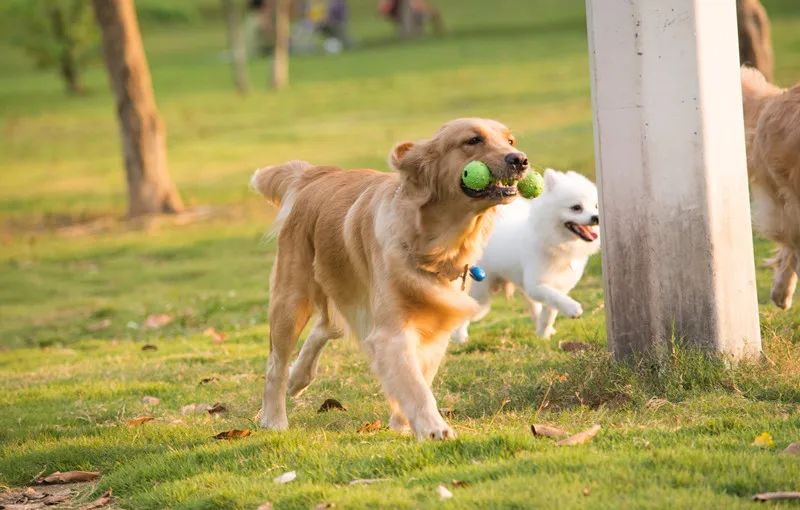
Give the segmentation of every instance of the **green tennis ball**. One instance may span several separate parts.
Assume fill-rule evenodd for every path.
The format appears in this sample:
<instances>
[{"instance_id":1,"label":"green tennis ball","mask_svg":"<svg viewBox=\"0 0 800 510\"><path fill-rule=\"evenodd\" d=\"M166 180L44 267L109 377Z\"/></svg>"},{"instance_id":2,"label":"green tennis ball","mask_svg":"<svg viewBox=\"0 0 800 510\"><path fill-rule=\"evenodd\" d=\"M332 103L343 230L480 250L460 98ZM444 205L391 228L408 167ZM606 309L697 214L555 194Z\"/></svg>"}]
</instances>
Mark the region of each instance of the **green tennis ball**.
<instances>
[{"instance_id":1,"label":"green tennis ball","mask_svg":"<svg viewBox=\"0 0 800 510\"><path fill-rule=\"evenodd\" d=\"M536 171L531 170L517 183L517 188L522 197L529 199L535 198L542 194L544 190L544 178Z\"/></svg>"},{"instance_id":2,"label":"green tennis ball","mask_svg":"<svg viewBox=\"0 0 800 510\"><path fill-rule=\"evenodd\" d=\"M492 175L487 165L480 161L472 161L464 167L462 175L462 183L468 188L472 190L479 191L485 189L492 181Z\"/></svg>"}]
</instances>

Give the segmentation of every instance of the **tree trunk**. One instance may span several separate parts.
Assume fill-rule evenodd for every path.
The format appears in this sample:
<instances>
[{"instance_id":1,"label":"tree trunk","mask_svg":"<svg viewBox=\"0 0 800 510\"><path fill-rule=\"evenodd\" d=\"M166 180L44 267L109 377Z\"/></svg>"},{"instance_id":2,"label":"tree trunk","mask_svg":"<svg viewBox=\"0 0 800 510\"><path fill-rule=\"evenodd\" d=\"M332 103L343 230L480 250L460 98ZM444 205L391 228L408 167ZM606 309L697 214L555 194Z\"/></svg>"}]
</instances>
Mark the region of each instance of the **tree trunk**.
<instances>
[{"instance_id":1,"label":"tree trunk","mask_svg":"<svg viewBox=\"0 0 800 510\"><path fill-rule=\"evenodd\" d=\"M740 63L754 67L763 73L768 80L772 82L774 66L770 31L770 23L765 9L759 0L737 0L737 13L740 59Z\"/></svg>"},{"instance_id":2,"label":"tree trunk","mask_svg":"<svg viewBox=\"0 0 800 510\"><path fill-rule=\"evenodd\" d=\"M237 91L243 95L247 93L249 88L246 63L246 53L244 40L241 28L240 18L241 14L234 0L222 0L224 14L226 21L226 29L228 45L231 56L232 69L234 81Z\"/></svg>"},{"instance_id":3,"label":"tree trunk","mask_svg":"<svg viewBox=\"0 0 800 510\"><path fill-rule=\"evenodd\" d=\"M81 94L83 90L80 79L75 51L75 43L71 38L67 27L64 13L59 5L55 3L49 6L49 14L54 38L59 42L60 50L58 56L58 67L65 85L68 93L75 95Z\"/></svg>"},{"instance_id":4,"label":"tree trunk","mask_svg":"<svg viewBox=\"0 0 800 510\"><path fill-rule=\"evenodd\" d=\"M275 40L272 73L272 84L273 88L278 89L284 88L288 85L289 73L289 44L290 12L291 4L290 0L275 0Z\"/></svg>"},{"instance_id":5,"label":"tree trunk","mask_svg":"<svg viewBox=\"0 0 800 510\"><path fill-rule=\"evenodd\" d=\"M158 113L154 98L150 75L132 0L92 0L96 18L101 28L104 54L112 89L115 94L127 177L129 204L128 213L130 217L151 214L180 212L183 208L182 201L168 173L166 157L165 129Z\"/></svg>"}]
</instances>

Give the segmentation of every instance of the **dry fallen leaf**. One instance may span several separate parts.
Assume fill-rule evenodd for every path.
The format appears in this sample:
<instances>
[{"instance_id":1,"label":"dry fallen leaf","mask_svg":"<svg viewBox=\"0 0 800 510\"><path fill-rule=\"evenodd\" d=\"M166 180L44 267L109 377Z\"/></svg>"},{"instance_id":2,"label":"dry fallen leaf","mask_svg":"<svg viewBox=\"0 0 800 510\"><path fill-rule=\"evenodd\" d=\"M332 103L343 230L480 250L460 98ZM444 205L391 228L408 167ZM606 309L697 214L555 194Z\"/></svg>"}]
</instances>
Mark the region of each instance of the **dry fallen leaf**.
<instances>
[{"instance_id":1,"label":"dry fallen leaf","mask_svg":"<svg viewBox=\"0 0 800 510\"><path fill-rule=\"evenodd\" d=\"M313 510L325 510L336 507L335 503L329 502L323 502L325 503L320 503L315 506Z\"/></svg>"},{"instance_id":2,"label":"dry fallen leaf","mask_svg":"<svg viewBox=\"0 0 800 510\"><path fill-rule=\"evenodd\" d=\"M559 349L565 352L576 352L586 350L592 346L589 344L584 342L572 341L561 341L557 344Z\"/></svg>"},{"instance_id":3,"label":"dry fallen leaf","mask_svg":"<svg viewBox=\"0 0 800 510\"><path fill-rule=\"evenodd\" d=\"M451 486L455 488L465 487L469 485L469 482L453 479L451 482Z\"/></svg>"},{"instance_id":4,"label":"dry fallen leaf","mask_svg":"<svg viewBox=\"0 0 800 510\"><path fill-rule=\"evenodd\" d=\"M356 479L349 482L349 485L368 485L381 482L388 481L388 479L386 478L377 478L375 479Z\"/></svg>"},{"instance_id":5,"label":"dry fallen leaf","mask_svg":"<svg viewBox=\"0 0 800 510\"><path fill-rule=\"evenodd\" d=\"M241 429L243 430L236 429L221 432L212 437L215 439L219 439L223 440L244 438L251 434L251 430L247 429Z\"/></svg>"},{"instance_id":6,"label":"dry fallen leaf","mask_svg":"<svg viewBox=\"0 0 800 510\"><path fill-rule=\"evenodd\" d=\"M110 487L104 494L94 501L86 505L81 506L79 510L91 510L104 507L111 503L113 501L112 490Z\"/></svg>"},{"instance_id":7,"label":"dry fallen leaf","mask_svg":"<svg viewBox=\"0 0 800 510\"><path fill-rule=\"evenodd\" d=\"M569 435L570 434L566 431L557 427L552 426L543 424L531 424L531 431L534 436L541 436L558 439Z\"/></svg>"},{"instance_id":8,"label":"dry fallen leaf","mask_svg":"<svg viewBox=\"0 0 800 510\"><path fill-rule=\"evenodd\" d=\"M585 496L589 496L591 492L591 491L590 487L587 486L582 489L582 495Z\"/></svg>"},{"instance_id":9,"label":"dry fallen leaf","mask_svg":"<svg viewBox=\"0 0 800 510\"><path fill-rule=\"evenodd\" d=\"M212 406L208 407L207 412L212 415L215 414L220 413L227 412L227 408L224 404L220 403L216 403Z\"/></svg>"},{"instance_id":10,"label":"dry fallen leaf","mask_svg":"<svg viewBox=\"0 0 800 510\"><path fill-rule=\"evenodd\" d=\"M440 408L439 411L442 417L446 418L451 419L454 417L454 411L450 408Z\"/></svg>"},{"instance_id":11,"label":"dry fallen leaf","mask_svg":"<svg viewBox=\"0 0 800 510\"><path fill-rule=\"evenodd\" d=\"M144 327L150 329L158 329L171 323L174 319L171 315L167 314L150 314L145 320L143 324Z\"/></svg>"},{"instance_id":12,"label":"dry fallen leaf","mask_svg":"<svg viewBox=\"0 0 800 510\"><path fill-rule=\"evenodd\" d=\"M226 338L226 334L219 331L213 327L208 327L203 331L203 335L211 338L213 343L217 343L218 344L223 342Z\"/></svg>"},{"instance_id":13,"label":"dry fallen leaf","mask_svg":"<svg viewBox=\"0 0 800 510\"><path fill-rule=\"evenodd\" d=\"M329 398L324 401L320 407L317 412L319 413L326 412L332 409L336 409L344 411L348 411L337 399Z\"/></svg>"},{"instance_id":14,"label":"dry fallen leaf","mask_svg":"<svg viewBox=\"0 0 800 510\"><path fill-rule=\"evenodd\" d=\"M782 452L784 454L791 455L800 456L800 442L796 442L788 445Z\"/></svg>"},{"instance_id":15,"label":"dry fallen leaf","mask_svg":"<svg viewBox=\"0 0 800 510\"><path fill-rule=\"evenodd\" d=\"M436 489L440 499L443 500L449 499L453 497L453 496L452 492L445 487L446 486L439 484Z\"/></svg>"},{"instance_id":16,"label":"dry fallen leaf","mask_svg":"<svg viewBox=\"0 0 800 510\"><path fill-rule=\"evenodd\" d=\"M557 442L557 445L562 446L568 446L582 444L589 442L594 438L601 429L601 425L594 425L588 429L561 440Z\"/></svg>"},{"instance_id":17,"label":"dry fallen leaf","mask_svg":"<svg viewBox=\"0 0 800 510\"><path fill-rule=\"evenodd\" d=\"M258 506L256 510L272 510L273 508L273 504L270 502L264 502Z\"/></svg>"},{"instance_id":18,"label":"dry fallen leaf","mask_svg":"<svg viewBox=\"0 0 800 510\"><path fill-rule=\"evenodd\" d=\"M61 472L57 471L45 477L39 477L34 481L38 484L59 484L91 481L100 477L100 472L82 471L77 471Z\"/></svg>"},{"instance_id":19,"label":"dry fallen leaf","mask_svg":"<svg viewBox=\"0 0 800 510\"><path fill-rule=\"evenodd\" d=\"M647 408L654 411L659 409L665 405L672 403L666 399L655 397L651 397L645 405Z\"/></svg>"},{"instance_id":20,"label":"dry fallen leaf","mask_svg":"<svg viewBox=\"0 0 800 510\"><path fill-rule=\"evenodd\" d=\"M758 494L754 495L752 499L755 501L768 501L775 500L796 499L800 499L800 492L792 492L783 491L779 492L771 492Z\"/></svg>"},{"instance_id":21,"label":"dry fallen leaf","mask_svg":"<svg viewBox=\"0 0 800 510\"><path fill-rule=\"evenodd\" d=\"M377 420L370 423L366 423L361 426L356 432L363 433L374 432L380 430L382 426L381 420Z\"/></svg>"},{"instance_id":22,"label":"dry fallen leaf","mask_svg":"<svg viewBox=\"0 0 800 510\"><path fill-rule=\"evenodd\" d=\"M755 437L751 445L762 448L773 448L775 445L773 438L769 432L763 432Z\"/></svg>"},{"instance_id":23,"label":"dry fallen leaf","mask_svg":"<svg viewBox=\"0 0 800 510\"><path fill-rule=\"evenodd\" d=\"M203 413L207 412L211 406L206 403L194 403L182 406L181 411L183 415Z\"/></svg>"},{"instance_id":24,"label":"dry fallen leaf","mask_svg":"<svg viewBox=\"0 0 800 510\"><path fill-rule=\"evenodd\" d=\"M155 345L151 344L146 344L142 346L141 350L144 351L157 351L158 349L159 348Z\"/></svg>"},{"instance_id":25,"label":"dry fallen leaf","mask_svg":"<svg viewBox=\"0 0 800 510\"><path fill-rule=\"evenodd\" d=\"M284 473L273 479L274 482L280 484L285 484L294 481L297 477L296 471L290 471Z\"/></svg>"},{"instance_id":26,"label":"dry fallen leaf","mask_svg":"<svg viewBox=\"0 0 800 510\"><path fill-rule=\"evenodd\" d=\"M215 376L209 376L211 377L207 377L200 380L199 385L207 384L218 381L218 378Z\"/></svg>"},{"instance_id":27,"label":"dry fallen leaf","mask_svg":"<svg viewBox=\"0 0 800 510\"><path fill-rule=\"evenodd\" d=\"M144 396L142 399L142 403L149 406L155 406L160 404L160 399L156 397L152 396Z\"/></svg>"},{"instance_id":28,"label":"dry fallen leaf","mask_svg":"<svg viewBox=\"0 0 800 510\"><path fill-rule=\"evenodd\" d=\"M126 421L126 424L131 427L134 426L138 426L155 419L153 416L139 416Z\"/></svg>"},{"instance_id":29,"label":"dry fallen leaf","mask_svg":"<svg viewBox=\"0 0 800 510\"><path fill-rule=\"evenodd\" d=\"M98 332L106 329L110 327L112 323L111 319L107 318L88 324L85 328L90 332Z\"/></svg>"}]
</instances>

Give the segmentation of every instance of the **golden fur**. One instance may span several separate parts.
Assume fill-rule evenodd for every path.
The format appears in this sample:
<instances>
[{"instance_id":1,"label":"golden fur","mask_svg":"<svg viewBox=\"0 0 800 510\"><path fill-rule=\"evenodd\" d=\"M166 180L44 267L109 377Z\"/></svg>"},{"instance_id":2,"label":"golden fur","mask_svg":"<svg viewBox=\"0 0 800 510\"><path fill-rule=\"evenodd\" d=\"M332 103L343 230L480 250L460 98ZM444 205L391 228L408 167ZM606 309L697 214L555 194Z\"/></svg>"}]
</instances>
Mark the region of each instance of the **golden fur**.
<instances>
[{"instance_id":1,"label":"golden fur","mask_svg":"<svg viewBox=\"0 0 800 510\"><path fill-rule=\"evenodd\" d=\"M278 252L272 273L270 308L270 350L260 425L280 431L288 426L284 400L287 389L294 396L313 380L321 351L328 340L342 336L342 325L360 339L391 406L390 427L399 430L411 428L418 438L447 439L455 435L440 415L430 387L447 345L450 332L478 309L474 300L461 290L461 277L467 264L477 261L492 224L495 206L513 198L496 192L473 198L460 188L461 169L471 160L485 161L496 179L518 179L527 165L527 158L510 165L506 158L511 154L525 158L513 146L513 138L506 127L495 121L480 119L459 119L445 124L430 140L397 144L389 158L397 172L387 173L361 169L348 171L296 161L258 170L252 180L253 187L281 207L278 217ZM290 371L289 361L300 333L312 315L318 317Z\"/></svg>"},{"instance_id":2,"label":"golden fur","mask_svg":"<svg viewBox=\"0 0 800 510\"><path fill-rule=\"evenodd\" d=\"M772 299L781 309L791 306L793 294L796 286L800 260L800 85L787 90L779 88L767 81L758 70L743 67L741 71L744 115L746 136L748 167L753 204L753 218L756 231L780 245L775 260L775 275L772 291Z\"/></svg>"}]
</instances>

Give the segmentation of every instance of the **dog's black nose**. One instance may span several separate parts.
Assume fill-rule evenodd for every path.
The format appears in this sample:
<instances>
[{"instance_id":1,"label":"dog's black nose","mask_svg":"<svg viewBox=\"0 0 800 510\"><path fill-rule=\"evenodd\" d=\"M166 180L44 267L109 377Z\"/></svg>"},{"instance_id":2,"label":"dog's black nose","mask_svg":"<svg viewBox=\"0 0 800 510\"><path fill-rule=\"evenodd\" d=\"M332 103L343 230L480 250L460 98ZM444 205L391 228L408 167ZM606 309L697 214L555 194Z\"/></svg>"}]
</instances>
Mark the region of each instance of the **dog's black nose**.
<instances>
[{"instance_id":1,"label":"dog's black nose","mask_svg":"<svg viewBox=\"0 0 800 510\"><path fill-rule=\"evenodd\" d=\"M504 159L507 164L517 169L522 169L527 168L528 164L528 160L525 154L517 152L506 154Z\"/></svg>"},{"instance_id":2,"label":"dog's black nose","mask_svg":"<svg viewBox=\"0 0 800 510\"><path fill-rule=\"evenodd\" d=\"M592 215L591 218L592 225L598 225L599 223L599 216L597 215Z\"/></svg>"}]
</instances>

